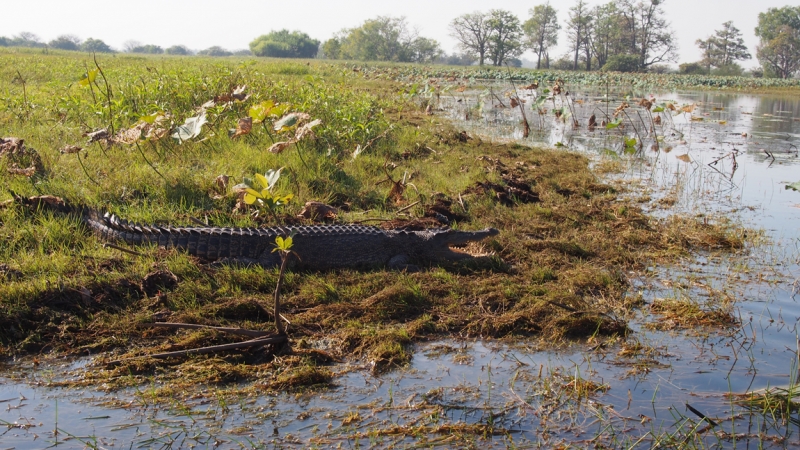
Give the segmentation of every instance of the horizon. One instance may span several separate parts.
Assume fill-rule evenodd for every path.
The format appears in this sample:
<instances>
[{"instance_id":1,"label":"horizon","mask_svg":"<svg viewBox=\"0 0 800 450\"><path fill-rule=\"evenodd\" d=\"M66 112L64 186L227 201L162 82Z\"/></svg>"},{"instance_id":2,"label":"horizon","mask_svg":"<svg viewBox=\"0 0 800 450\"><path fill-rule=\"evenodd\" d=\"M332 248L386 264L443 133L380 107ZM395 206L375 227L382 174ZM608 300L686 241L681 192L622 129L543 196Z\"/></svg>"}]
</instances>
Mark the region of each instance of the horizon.
<instances>
[{"instance_id":1,"label":"horizon","mask_svg":"<svg viewBox=\"0 0 800 450\"><path fill-rule=\"evenodd\" d=\"M282 29L303 32L322 43L344 29L358 27L366 20L381 16L406 17L408 24L422 36L437 40L445 53L450 54L458 52L457 43L449 34L449 24L455 18L463 14L492 9L504 9L512 12L523 22L529 18L528 10L545 1L525 2L517 0L498 0L487 7L479 0L465 0L457 3L458 8L448 6L451 2L442 2L433 7L419 0L409 0L398 5L358 0L339 1L332 12L328 2L317 0L299 0L293 4L270 4L253 0L241 0L228 16L219 13L218 3L207 0L173 0L166 2L155 0L140 0L135 8L121 1L102 5L102 11L110 20L99 21L97 12L89 1L30 0L0 5L0 12L6 17L15 17L14 23L7 24L1 36L11 38L23 32L35 33L45 44L62 35L73 35L83 40L90 38L99 39L118 51L122 51L126 42L135 41L145 45L156 45L165 49L175 45L182 45L196 52L216 45L231 51L249 49L249 43L261 35ZM754 31L759 13L771 8L790 5L786 0L763 0L759 2L748 0L712 0L700 3L690 0L664 0L664 16L675 33L678 46L678 61L667 63L672 66L701 60L701 51L695 44L696 39L705 39L729 19L740 30L752 59L739 62L747 70L759 65L755 57L757 41ZM551 59L558 59L568 51L564 26L571 3L566 5L550 4L557 9L560 24L559 43L551 53ZM536 58L529 50L519 57L532 62ZM609 1L586 1L590 7ZM261 17L278 18L261 25ZM121 23L119 17L126 17Z\"/></svg>"}]
</instances>

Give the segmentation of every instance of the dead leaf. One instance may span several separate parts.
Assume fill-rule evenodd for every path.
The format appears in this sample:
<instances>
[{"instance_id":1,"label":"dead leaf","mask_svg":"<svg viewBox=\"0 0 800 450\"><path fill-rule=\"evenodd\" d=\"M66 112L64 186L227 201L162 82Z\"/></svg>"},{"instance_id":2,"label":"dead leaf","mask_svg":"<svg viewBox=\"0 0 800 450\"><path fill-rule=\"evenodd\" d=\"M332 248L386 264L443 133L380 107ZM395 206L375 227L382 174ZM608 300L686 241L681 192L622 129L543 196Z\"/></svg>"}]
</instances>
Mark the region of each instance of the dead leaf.
<instances>
[{"instance_id":1,"label":"dead leaf","mask_svg":"<svg viewBox=\"0 0 800 450\"><path fill-rule=\"evenodd\" d=\"M334 220L338 215L338 209L332 206L316 201L308 201L304 206L303 210L298 215L299 218L305 218L311 220Z\"/></svg>"},{"instance_id":2,"label":"dead leaf","mask_svg":"<svg viewBox=\"0 0 800 450\"><path fill-rule=\"evenodd\" d=\"M90 137L88 143L91 143L101 141L107 141L110 137L107 129L101 129L99 130L85 133L84 136Z\"/></svg>"},{"instance_id":3,"label":"dead leaf","mask_svg":"<svg viewBox=\"0 0 800 450\"><path fill-rule=\"evenodd\" d=\"M682 107L680 110L682 112L689 113L689 114L693 113L694 110L696 105L694 104L690 104L692 105L687 105Z\"/></svg>"},{"instance_id":4,"label":"dead leaf","mask_svg":"<svg viewBox=\"0 0 800 450\"><path fill-rule=\"evenodd\" d=\"M676 158L684 162L688 163L692 162L692 160L687 153L682 155L677 155Z\"/></svg>"},{"instance_id":5,"label":"dead leaf","mask_svg":"<svg viewBox=\"0 0 800 450\"><path fill-rule=\"evenodd\" d=\"M32 177L36 172L36 168L33 166L23 169L18 167L15 165L7 169L8 173L15 175L21 175L27 177Z\"/></svg>"},{"instance_id":6,"label":"dead leaf","mask_svg":"<svg viewBox=\"0 0 800 450\"><path fill-rule=\"evenodd\" d=\"M299 127L296 131L294 140L299 141L306 138L315 139L316 137L312 129L316 126L321 124L321 119L316 119L316 120L306 123Z\"/></svg>"},{"instance_id":7,"label":"dead leaf","mask_svg":"<svg viewBox=\"0 0 800 450\"><path fill-rule=\"evenodd\" d=\"M294 139L289 141L281 142L277 142L270 146L268 150L269 152L278 154L282 152L291 145L295 143Z\"/></svg>"},{"instance_id":8,"label":"dead leaf","mask_svg":"<svg viewBox=\"0 0 800 450\"><path fill-rule=\"evenodd\" d=\"M245 117L238 120L237 128L231 137L234 138L244 135L249 134L252 129L253 119L250 117Z\"/></svg>"},{"instance_id":9,"label":"dead leaf","mask_svg":"<svg viewBox=\"0 0 800 450\"><path fill-rule=\"evenodd\" d=\"M218 191L222 192L226 192L229 184L229 178L228 176L223 174L224 175L219 175L215 180L216 188L217 186Z\"/></svg>"},{"instance_id":10,"label":"dead leaf","mask_svg":"<svg viewBox=\"0 0 800 450\"><path fill-rule=\"evenodd\" d=\"M83 148L78 146L72 145L66 145L66 146L61 149L60 148L60 153L65 154L70 154L77 153L83 149Z\"/></svg>"}]
</instances>

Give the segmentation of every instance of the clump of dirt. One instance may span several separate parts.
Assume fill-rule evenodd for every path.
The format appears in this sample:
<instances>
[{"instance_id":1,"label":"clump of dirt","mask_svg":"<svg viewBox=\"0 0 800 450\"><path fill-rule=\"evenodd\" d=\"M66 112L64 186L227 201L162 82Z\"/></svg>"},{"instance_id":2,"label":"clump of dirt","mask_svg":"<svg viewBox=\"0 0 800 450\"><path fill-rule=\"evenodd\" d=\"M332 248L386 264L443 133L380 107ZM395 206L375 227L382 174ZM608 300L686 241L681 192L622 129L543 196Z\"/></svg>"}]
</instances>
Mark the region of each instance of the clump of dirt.
<instances>
[{"instance_id":1,"label":"clump of dirt","mask_svg":"<svg viewBox=\"0 0 800 450\"><path fill-rule=\"evenodd\" d=\"M147 274L143 279L141 284L141 288L144 293L149 296L153 296L162 291L168 291L174 289L178 284L178 278L175 274L168 270L158 270Z\"/></svg>"}]
</instances>

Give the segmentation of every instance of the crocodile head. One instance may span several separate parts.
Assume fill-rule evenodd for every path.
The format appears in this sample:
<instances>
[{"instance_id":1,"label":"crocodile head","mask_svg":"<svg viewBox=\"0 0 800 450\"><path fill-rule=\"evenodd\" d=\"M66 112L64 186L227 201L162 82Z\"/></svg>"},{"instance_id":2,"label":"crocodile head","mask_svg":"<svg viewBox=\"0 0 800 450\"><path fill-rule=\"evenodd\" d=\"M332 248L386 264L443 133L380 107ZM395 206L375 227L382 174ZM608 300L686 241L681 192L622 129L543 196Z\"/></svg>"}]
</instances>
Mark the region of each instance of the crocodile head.
<instances>
[{"instance_id":1,"label":"crocodile head","mask_svg":"<svg viewBox=\"0 0 800 450\"><path fill-rule=\"evenodd\" d=\"M456 261L471 258L474 256L459 249L473 242L477 242L489 237L500 234L498 230L494 228L487 228L483 230L473 231L464 231L449 229L432 230L431 234L423 245L422 253L428 258L432 260L449 261Z\"/></svg>"}]
</instances>

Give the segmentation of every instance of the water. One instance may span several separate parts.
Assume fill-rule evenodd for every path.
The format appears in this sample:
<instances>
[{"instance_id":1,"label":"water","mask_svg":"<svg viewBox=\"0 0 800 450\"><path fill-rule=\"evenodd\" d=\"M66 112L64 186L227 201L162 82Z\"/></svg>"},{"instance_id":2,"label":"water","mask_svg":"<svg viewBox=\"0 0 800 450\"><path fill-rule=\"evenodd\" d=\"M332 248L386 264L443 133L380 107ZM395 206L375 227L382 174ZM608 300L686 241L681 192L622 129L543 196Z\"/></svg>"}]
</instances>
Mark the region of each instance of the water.
<instances>
[{"instance_id":1,"label":"water","mask_svg":"<svg viewBox=\"0 0 800 450\"><path fill-rule=\"evenodd\" d=\"M625 343L580 342L558 351L544 351L527 342L512 344L477 340L437 342L419 346L409 368L374 378L364 366L348 362L334 366L336 389L303 394L218 396L213 387L199 387L193 395L169 405L150 405L147 393L158 385L114 392L47 388L49 380L79 375L88 361L49 361L36 367L28 360L3 368L0 380L0 448L216 448L400 446L551 447L565 443L580 447L605 445L616 448L664 446L791 447L800 444L798 422L783 423L778 416L749 412L735 403L733 395L774 387L786 387L796 379L800 280L800 192L785 189L785 184L800 181L800 100L765 96L690 92L652 93L658 103L669 100L679 107L695 104L694 112L667 116L650 134L647 114L632 101L625 130L586 129L587 117L616 109L622 94L606 101L605 92L571 93L579 129L554 119L551 113L540 118L527 110L533 133L523 139L518 108L495 108L492 95L477 90L440 99L439 112L470 133L587 153L598 168L610 162L622 162L623 172L609 175L611 181L627 187L629 197L649 197L641 206L660 218L675 214L702 215L716 221L722 216L765 234L753 247L732 255L701 254L670 267L652 267L648 272L628 274L634 294L640 293L648 304L631 324L635 334ZM731 301L741 324L731 328L658 331L651 326L662 319L649 313L649 305L661 298L691 298L713 307ZM690 407L714 420L716 427L708 427ZM626 148L622 137L636 137L641 146ZM493 90L507 105L506 87L494 86Z\"/></svg>"}]
</instances>

